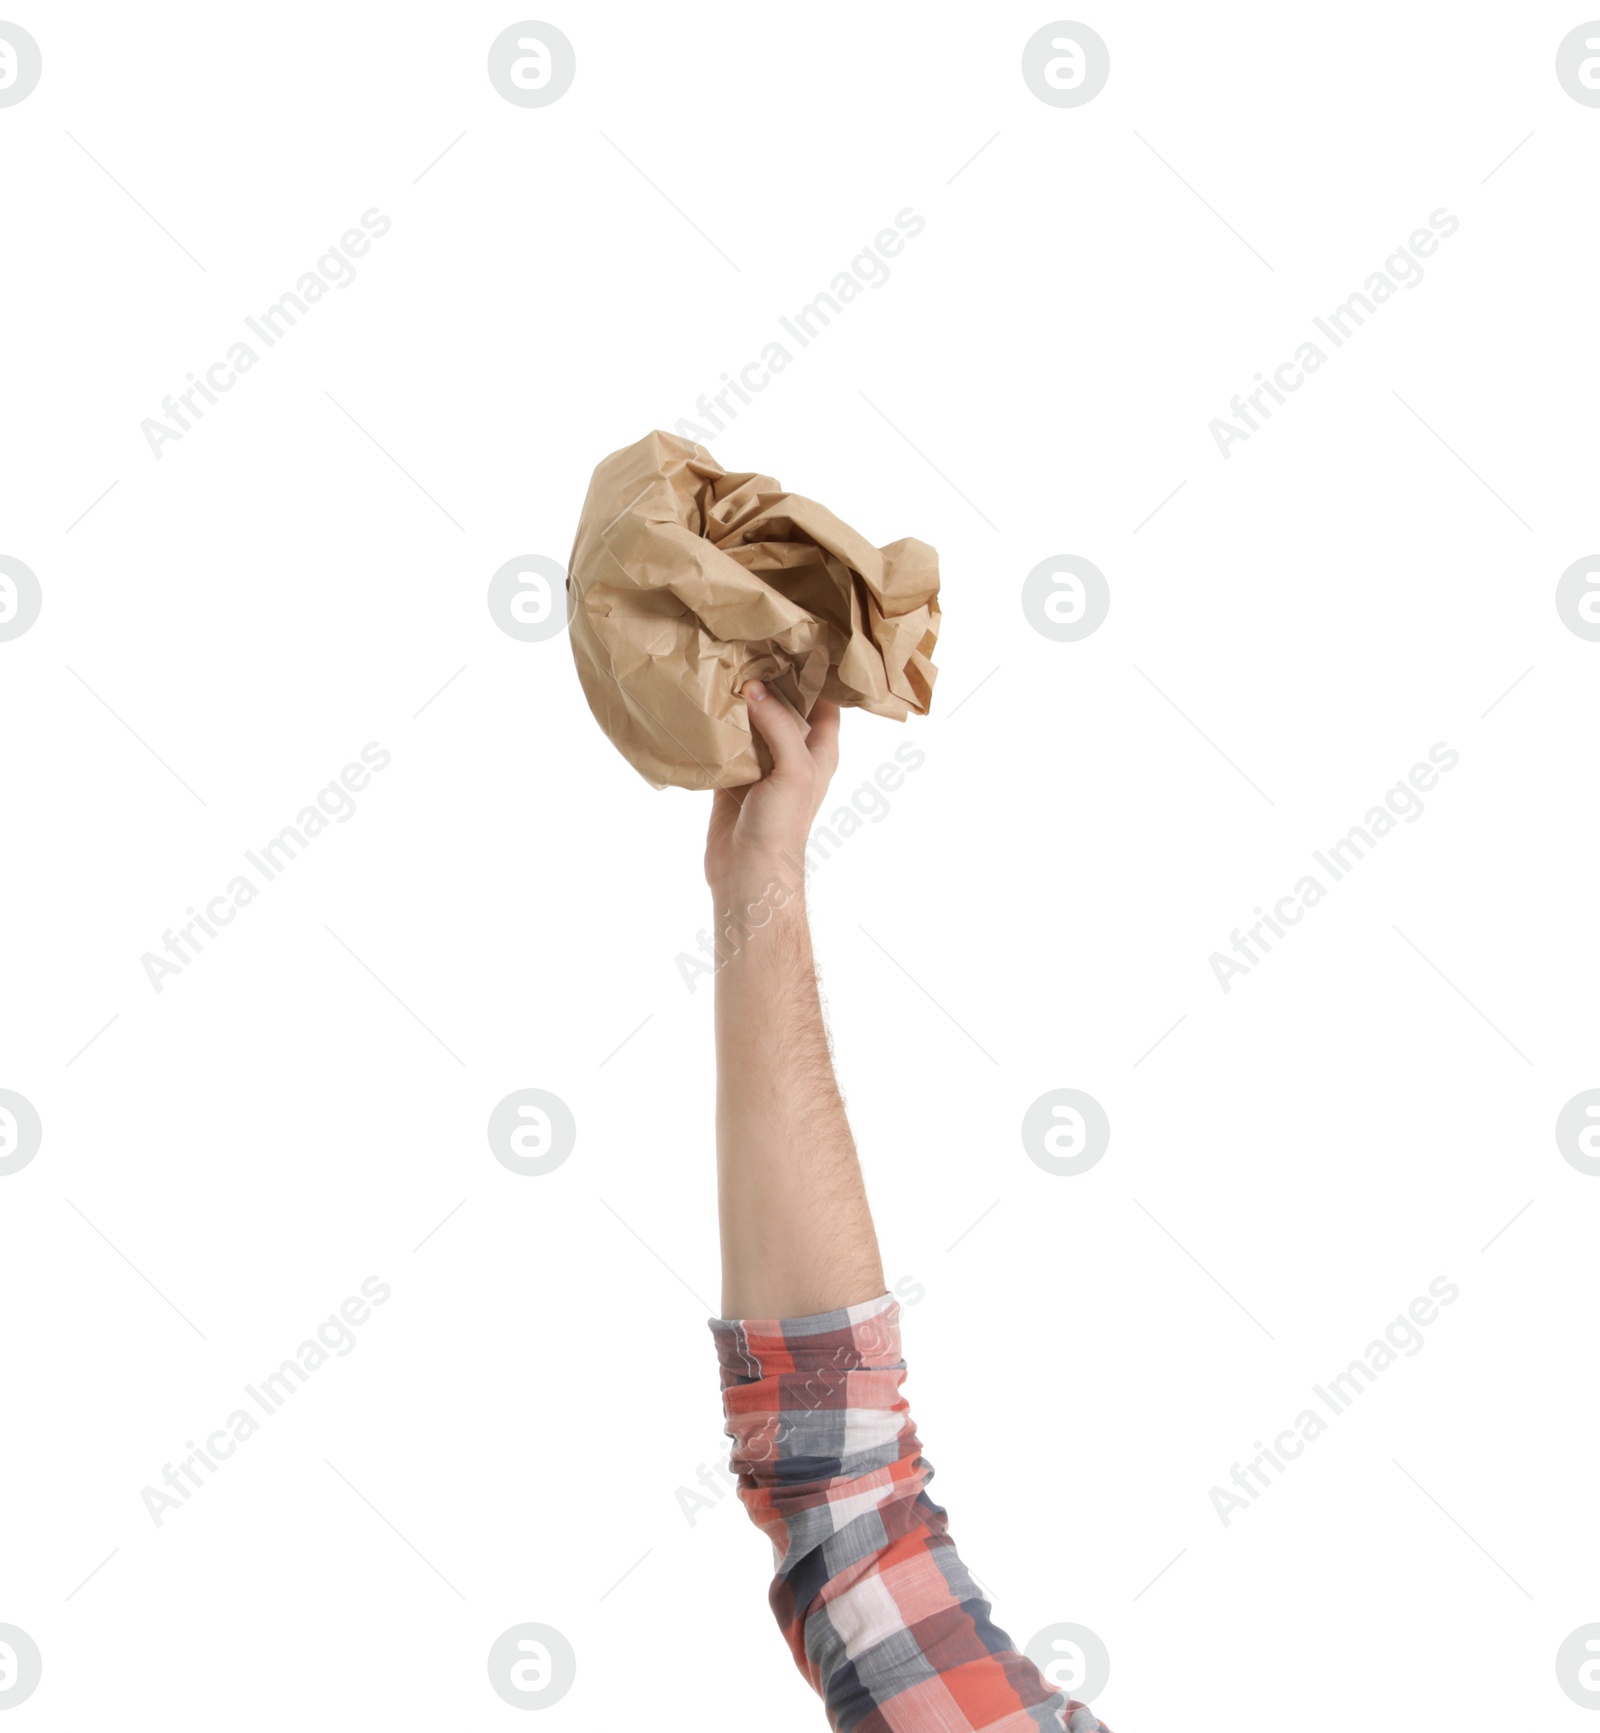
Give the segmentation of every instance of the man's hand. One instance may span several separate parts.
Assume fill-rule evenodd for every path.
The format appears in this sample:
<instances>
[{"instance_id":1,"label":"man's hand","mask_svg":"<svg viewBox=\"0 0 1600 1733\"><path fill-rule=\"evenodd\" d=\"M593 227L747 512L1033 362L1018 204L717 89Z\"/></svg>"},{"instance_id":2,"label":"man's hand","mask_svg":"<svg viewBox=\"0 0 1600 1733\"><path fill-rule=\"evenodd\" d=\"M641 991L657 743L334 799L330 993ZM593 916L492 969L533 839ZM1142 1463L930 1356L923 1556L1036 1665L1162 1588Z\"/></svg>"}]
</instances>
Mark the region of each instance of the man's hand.
<instances>
[{"instance_id":1,"label":"man's hand","mask_svg":"<svg viewBox=\"0 0 1600 1733\"><path fill-rule=\"evenodd\" d=\"M745 892L755 894L776 878L796 897L803 892L805 851L811 827L838 764L839 706L821 699L813 706L809 731L785 701L755 680L744 689L750 721L772 754L773 770L758 783L715 792L705 855L705 876L719 903Z\"/></svg>"}]
</instances>

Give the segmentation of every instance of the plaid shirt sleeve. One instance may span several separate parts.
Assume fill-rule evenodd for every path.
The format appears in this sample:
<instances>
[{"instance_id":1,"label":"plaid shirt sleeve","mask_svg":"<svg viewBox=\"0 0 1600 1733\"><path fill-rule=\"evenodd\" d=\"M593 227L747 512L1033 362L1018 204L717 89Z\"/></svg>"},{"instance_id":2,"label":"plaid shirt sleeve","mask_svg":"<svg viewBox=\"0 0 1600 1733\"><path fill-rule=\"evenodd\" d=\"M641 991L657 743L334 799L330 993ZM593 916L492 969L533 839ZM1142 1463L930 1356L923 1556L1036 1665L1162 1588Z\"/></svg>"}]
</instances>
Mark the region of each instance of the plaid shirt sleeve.
<instances>
[{"instance_id":1,"label":"plaid shirt sleeve","mask_svg":"<svg viewBox=\"0 0 1600 1733\"><path fill-rule=\"evenodd\" d=\"M835 1733L1109 1733L1088 1707L1065 1699L996 1625L948 1536L945 1512L926 1495L931 1474L903 1396L898 1305L888 1296L806 1319L711 1321L721 1366L726 1426L743 1504L773 1545L777 1572L768 1598L800 1671L822 1697Z\"/></svg>"}]
</instances>

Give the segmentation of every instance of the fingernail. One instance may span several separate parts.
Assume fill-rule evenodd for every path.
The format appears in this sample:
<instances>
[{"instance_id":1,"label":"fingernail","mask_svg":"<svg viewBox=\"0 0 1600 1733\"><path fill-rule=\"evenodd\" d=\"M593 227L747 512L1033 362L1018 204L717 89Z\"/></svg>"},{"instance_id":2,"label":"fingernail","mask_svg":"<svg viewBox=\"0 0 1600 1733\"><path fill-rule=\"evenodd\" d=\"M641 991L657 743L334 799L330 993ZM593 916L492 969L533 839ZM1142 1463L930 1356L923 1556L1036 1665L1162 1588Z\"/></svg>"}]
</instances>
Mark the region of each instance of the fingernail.
<instances>
[{"instance_id":1,"label":"fingernail","mask_svg":"<svg viewBox=\"0 0 1600 1733\"><path fill-rule=\"evenodd\" d=\"M758 680L753 680L746 687L746 696L760 702L766 698L767 694L764 684Z\"/></svg>"}]
</instances>

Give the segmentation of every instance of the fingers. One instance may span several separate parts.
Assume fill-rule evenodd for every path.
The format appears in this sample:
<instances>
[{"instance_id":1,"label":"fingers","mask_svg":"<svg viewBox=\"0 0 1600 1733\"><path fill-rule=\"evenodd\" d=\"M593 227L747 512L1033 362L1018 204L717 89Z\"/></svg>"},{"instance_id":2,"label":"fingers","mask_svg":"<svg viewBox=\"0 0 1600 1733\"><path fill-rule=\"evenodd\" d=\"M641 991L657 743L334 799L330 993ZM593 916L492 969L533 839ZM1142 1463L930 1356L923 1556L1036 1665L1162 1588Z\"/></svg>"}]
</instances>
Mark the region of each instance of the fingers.
<instances>
[{"instance_id":1,"label":"fingers","mask_svg":"<svg viewBox=\"0 0 1600 1733\"><path fill-rule=\"evenodd\" d=\"M784 701L769 691L761 681L750 681L744 691L751 725L767 745L774 763L774 774L780 777L810 777L812 770L811 755L807 752L805 727Z\"/></svg>"},{"instance_id":2,"label":"fingers","mask_svg":"<svg viewBox=\"0 0 1600 1733\"><path fill-rule=\"evenodd\" d=\"M810 732L806 740L806 747L826 779L831 777L838 765L841 709L835 702L818 698L812 709L810 717Z\"/></svg>"}]
</instances>

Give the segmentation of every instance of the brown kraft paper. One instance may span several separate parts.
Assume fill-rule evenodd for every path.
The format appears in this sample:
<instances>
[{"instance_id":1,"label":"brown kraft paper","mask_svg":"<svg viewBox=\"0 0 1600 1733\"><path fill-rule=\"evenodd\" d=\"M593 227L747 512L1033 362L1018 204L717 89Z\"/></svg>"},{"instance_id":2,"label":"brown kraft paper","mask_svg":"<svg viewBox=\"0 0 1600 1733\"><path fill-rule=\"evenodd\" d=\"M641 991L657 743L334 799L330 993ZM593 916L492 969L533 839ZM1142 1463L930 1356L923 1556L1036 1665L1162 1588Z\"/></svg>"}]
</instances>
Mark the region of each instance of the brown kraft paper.
<instances>
[{"instance_id":1,"label":"brown kraft paper","mask_svg":"<svg viewBox=\"0 0 1600 1733\"><path fill-rule=\"evenodd\" d=\"M653 785L705 789L754 783L771 768L767 749L750 728L742 692L748 680L762 679L806 719L819 697L897 720L929 709L936 671L931 660L940 623L937 553L913 537L877 549L822 506L759 474L726 472L703 447L661 431L605 458L594 472L577 529L567 580L569 635L581 684L595 718L624 757Z\"/></svg>"}]
</instances>

